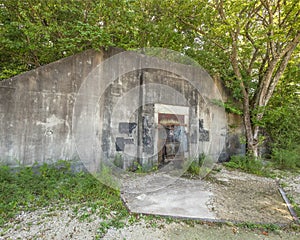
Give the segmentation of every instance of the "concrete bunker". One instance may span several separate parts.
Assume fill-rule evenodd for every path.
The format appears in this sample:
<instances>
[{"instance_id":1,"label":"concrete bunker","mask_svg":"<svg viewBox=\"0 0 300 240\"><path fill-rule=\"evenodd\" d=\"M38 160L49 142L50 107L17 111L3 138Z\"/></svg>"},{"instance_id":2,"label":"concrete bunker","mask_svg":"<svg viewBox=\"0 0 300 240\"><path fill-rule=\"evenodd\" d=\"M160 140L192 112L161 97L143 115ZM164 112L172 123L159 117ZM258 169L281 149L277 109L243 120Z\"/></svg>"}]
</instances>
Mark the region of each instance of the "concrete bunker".
<instances>
[{"instance_id":1,"label":"concrete bunker","mask_svg":"<svg viewBox=\"0 0 300 240\"><path fill-rule=\"evenodd\" d=\"M238 140L243 131L240 117L225 113L223 108L213 103L213 99L224 100L228 97L220 83L213 79L202 69L186 65L158 59L133 52L126 52L134 69L126 70L129 63L119 60L113 64L108 61L123 51L112 47L106 51L95 51L91 50L69 57L17 76L0 82L0 116L1 120L0 137L1 162L10 165L31 165L35 163L52 162L62 159L73 160L75 164L83 162L88 170L96 169L100 161L106 159L124 169L130 168L136 161L145 166L162 166L168 163L179 164L203 152L220 161L225 161L230 155L244 153L244 147ZM99 67L104 63L108 64L103 73ZM102 74L113 81L105 82Z\"/></svg>"}]
</instances>

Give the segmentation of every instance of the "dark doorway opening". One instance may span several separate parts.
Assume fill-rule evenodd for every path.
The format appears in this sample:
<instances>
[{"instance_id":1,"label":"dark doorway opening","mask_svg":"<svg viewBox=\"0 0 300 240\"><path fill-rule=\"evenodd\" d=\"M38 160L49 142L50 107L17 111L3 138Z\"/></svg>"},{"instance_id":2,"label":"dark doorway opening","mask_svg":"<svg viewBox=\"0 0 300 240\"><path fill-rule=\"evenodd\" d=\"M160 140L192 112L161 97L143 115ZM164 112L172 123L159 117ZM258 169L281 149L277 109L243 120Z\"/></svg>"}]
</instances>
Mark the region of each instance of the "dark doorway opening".
<instances>
[{"instance_id":1,"label":"dark doorway opening","mask_svg":"<svg viewBox=\"0 0 300 240\"><path fill-rule=\"evenodd\" d=\"M177 165L181 165L184 160L184 153L187 149L187 139L185 131L184 115L170 114L163 113L159 113L158 118L159 127L158 132L158 147L159 151L158 156L158 160L159 166L162 166L169 163L169 162L173 162Z\"/></svg>"}]
</instances>

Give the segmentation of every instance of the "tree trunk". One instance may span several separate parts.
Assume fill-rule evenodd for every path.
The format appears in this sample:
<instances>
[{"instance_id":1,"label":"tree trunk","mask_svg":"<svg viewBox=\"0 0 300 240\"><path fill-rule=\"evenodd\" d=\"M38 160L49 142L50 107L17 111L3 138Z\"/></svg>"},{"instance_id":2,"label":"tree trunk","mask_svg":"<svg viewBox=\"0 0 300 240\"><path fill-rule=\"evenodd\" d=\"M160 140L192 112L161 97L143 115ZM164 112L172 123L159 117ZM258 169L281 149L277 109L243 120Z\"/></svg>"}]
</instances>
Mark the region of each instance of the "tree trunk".
<instances>
[{"instance_id":1,"label":"tree trunk","mask_svg":"<svg viewBox=\"0 0 300 240\"><path fill-rule=\"evenodd\" d=\"M250 109L249 105L249 101L248 97L244 97L243 108L244 115L243 116L243 121L245 129L247 153L247 155L249 155L255 158L259 157L258 156L258 137L259 127L257 126L253 126L251 119Z\"/></svg>"}]
</instances>

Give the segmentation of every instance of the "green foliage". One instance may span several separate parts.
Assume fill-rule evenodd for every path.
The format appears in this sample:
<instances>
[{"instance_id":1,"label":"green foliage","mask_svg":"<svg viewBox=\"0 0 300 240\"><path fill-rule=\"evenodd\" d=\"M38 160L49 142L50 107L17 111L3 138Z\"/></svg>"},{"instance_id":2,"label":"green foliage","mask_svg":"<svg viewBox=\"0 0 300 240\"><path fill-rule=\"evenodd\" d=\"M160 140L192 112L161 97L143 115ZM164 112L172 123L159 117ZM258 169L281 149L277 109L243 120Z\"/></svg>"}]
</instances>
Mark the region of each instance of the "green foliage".
<instances>
[{"instance_id":1,"label":"green foliage","mask_svg":"<svg viewBox=\"0 0 300 240\"><path fill-rule=\"evenodd\" d=\"M119 168L122 169L123 169L123 162L124 164L122 157L122 155L120 154L116 154L114 160L114 165Z\"/></svg>"},{"instance_id":2,"label":"green foliage","mask_svg":"<svg viewBox=\"0 0 300 240\"><path fill-rule=\"evenodd\" d=\"M0 73L0 82L2 79L6 79L19 74L27 70L25 66L19 66L15 65L12 63L11 62L10 66L3 66L3 67Z\"/></svg>"},{"instance_id":3,"label":"green foliage","mask_svg":"<svg viewBox=\"0 0 300 240\"><path fill-rule=\"evenodd\" d=\"M285 69L283 57L290 55L281 51L291 49L289 44L296 39L299 27L298 14L300 7L297 0L271 2L267 4L262 4L258 1L239 0L235 1L208 1L191 0L171 1L149 0L132 1L124 0L104 0L100 1L90 0L83 1L73 0L51 0L47 1L29 0L5 0L0 7L0 80L11 77L15 75L90 48L97 49L115 46L127 49L134 49L148 47L166 48L178 51L191 57L208 71L212 75L217 75L230 91L233 99L243 101L243 110L229 102L222 104L227 112L242 115L251 114L247 123L247 129L252 129L247 136L253 135L254 127L258 126L269 128L271 137L280 139L280 145L286 146L292 143L299 143L300 133L296 130L293 138L290 129L299 129L299 99L291 98L286 94L280 97L280 92L276 93L277 97L272 100L269 108L265 108L267 104L266 92L272 92L272 86L276 86L275 75ZM284 73L281 90L288 85L291 89L299 84L295 79L299 79L299 45L291 55L292 62ZM265 79L269 70L271 74L271 79ZM283 100L290 102L281 107ZM268 120L264 121L264 114L268 115Z\"/></svg>"},{"instance_id":4,"label":"green foliage","mask_svg":"<svg viewBox=\"0 0 300 240\"><path fill-rule=\"evenodd\" d=\"M115 211L118 213L112 219L112 224L116 224L129 214L127 212L120 199L118 192L104 185L91 175L83 172L73 173L68 162L61 161L54 165L44 165L35 168L27 167L22 167L17 171L13 171L6 166L0 166L0 226L7 222L21 211L29 211L37 209L38 207L53 206L63 204L77 204L77 211L87 206L98 210L99 217L105 218L110 215L111 211ZM81 213L80 219L88 217L87 213Z\"/></svg>"},{"instance_id":5,"label":"green foliage","mask_svg":"<svg viewBox=\"0 0 300 240\"><path fill-rule=\"evenodd\" d=\"M261 159L256 159L250 156L246 156L237 155L233 156L232 156L229 162L224 163L225 166L230 168L239 169L244 171L250 173L258 175L269 176L268 166L264 166L264 165Z\"/></svg>"},{"instance_id":6,"label":"green foliage","mask_svg":"<svg viewBox=\"0 0 300 240\"><path fill-rule=\"evenodd\" d=\"M299 157L300 133L300 94L300 73L299 64L300 59L299 58L292 62L287 66L287 71L278 85L269 105L266 109L266 115L264 121L264 126L269 138L269 146L271 149L271 158L275 161L276 167L284 169L292 169L299 168L300 161Z\"/></svg>"},{"instance_id":7,"label":"green foliage","mask_svg":"<svg viewBox=\"0 0 300 240\"><path fill-rule=\"evenodd\" d=\"M202 167L204 160L205 162L205 156L204 154L200 154L197 158L193 159L187 170L187 173L191 175L192 176L199 176L199 175L201 171L201 165Z\"/></svg>"},{"instance_id":8,"label":"green foliage","mask_svg":"<svg viewBox=\"0 0 300 240\"><path fill-rule=\"evenodd\" d=\"M224 102L220 100L212 99L214 100L211 100L212 103L216 105L224 108L227 113L231 113L239 115L242 115L243 114L242 110L238 107L236 103L234 103L231 101Z\"/></svg>"},{"instance_id":9,"label":"green foliage","mask_svg":"<svg viewBox=\"0 0 300 240\"><path fill-rule=\"evenodd\" d=\"M102 183L106 185L107 186L111 187L114 189L120 189L120 184L118 180L114 174L113 171L112 167L107 165L101 162L99 171L95 174L94 173L94 177Z\"/></svg>"},{"instance_id":10,"label":"green foliage","mask_svg":"<svg viewBox=\"0 0 300 240\"><path fill-rule=\"evenodd\" d=\"M272 150L272 154L271 158L273 162L274 160L274 167L279 168L277 169L294 170L300 169L300 147L298 146L292 149L288 149L274 148Z\"/></svg>"},{"instance_id":11,"label":"green foliage","mask_svg":"<svg viewBox=\"0 0 300 240\"><path fill-rule=\"evenodd\" d=\"M193 176L198 176L200 173L201 166L199 166L199 164L197 162L193 161L190 165L188 169L187 168L187 172Z\"/></svg>"},{"instance_id":12,"label":"green foliage","mask_svg":"<svg viewBox=\"0 0 300 240\"><path fill-rule=\"evenodd\" d=\"M296 214L299 218L300 214L300 206L295 202L294 198L290 195L287 196L293 208L296 213ZM298 223L299 231L300 229L300 224Z\"/></svg>"},{"instance_id":13,"label":"green foliage","mask_svg":"<svg viewBox=\"0 0 300 240\"><path fill-rule=\"evenodd\" d=\"M264 125L270 137L271 141L276 148L288 149L292 149L300 144L300 131L299 133L300 125L300 96L295 92L300 91L299 87L292 86L286 85L283 88L282 83L279 86L274 96L271 100L270 105L267 110Z\"/></svg>"},{"instance_id":14,"label":"green foliage","mask_svg":"<svg viewBox=\"0 0 300 240\"><path fill-rule=\"evenodd\" d=\"M274 224L259 224L248 222L244 222L246 223L238 223L237 226L240 227L241 227L253 230L258 229L268 231L276 231L280 229L281 228L280 225Z\"/></svg>"},{"instance_id":15,"label":"green foliage","mask_svg":"<svg viewBox=\"0 0 300 240\"><path fill-rule=\"evenodd\" d=\"M169 16L164 14L163 11L171 7L170 3L153 0L149 1L105 0L101 1L85 0L87 1L51 0L47 1L29 0L20 1L14 0L8 0L0 5L0 21L1 25L0 32L0 80L43 65L90 48L97 49L104 47L115 46L127 49L134 49L144 47L163 47L177 50L181 50L186 44L186 37L178 26ZM173 31L176 27L177 31Z\"/></svg>"},{"instance_id":16,"label":"green foliage","mask_svg":"<svg viewBox=\"0 0 300 240\"><path fill-rule=\"evenodd\" d=\"M293 207L298 217L299 215L300 217L300 208L298 204L294 204Z\"/></svg>"},{"instance_id":17,"label":"green foliage","mask_svg":"<svg viewBox=\"0 0 300 240\"><path fill-rule=\"evenodd\" d=\"M246 125L248 149L250 153L256 155L256 139L258 128L255 126L264 126L263 119L268 100L274 89L278 81L279 77L283 74L286 67L285 63L298 57L299 55L299 47L294 49L290 48L292 52L290 55L282 51L293 42L299 44L299 21L292 17L298 16L300 6L296 0L272 2L269 4L262 4L258 1L247 1L243 0L233 1L195 1L184 2L179 3L185 5L184 9L178 16L178 9L174 6L172 11L175 18L194 34L195 41L186 52L192 56L204 67L212 74L216 74L223 80L225 85L229 88L232 96L242 102L244 119L244 124ZM227 106L227 111L233 111L232 106ZM282 59L291 55L291 58Z\"/></svg>"},{"instance_id":18,"label":"green foliage","mask_svg":"<svg viewBox=\"0 0 300 240\"><path fill-rule=\"evenodd\" d=\"M143 165L139 163L136 161L134 161L130 167L129 166L128 171L139 173L146 173L153 172L158 170L158 166L157 165L152 163L144 164Z\"/></svg>"}]
</instances>

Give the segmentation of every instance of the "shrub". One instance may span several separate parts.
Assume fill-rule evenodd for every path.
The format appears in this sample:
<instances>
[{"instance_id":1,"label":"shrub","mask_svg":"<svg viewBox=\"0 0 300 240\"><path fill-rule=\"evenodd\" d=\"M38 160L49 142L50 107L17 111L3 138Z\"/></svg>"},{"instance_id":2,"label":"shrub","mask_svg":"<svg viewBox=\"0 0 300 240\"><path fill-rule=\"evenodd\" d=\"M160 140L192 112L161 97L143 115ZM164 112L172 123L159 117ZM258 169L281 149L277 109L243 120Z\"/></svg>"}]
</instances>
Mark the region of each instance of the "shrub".
<instances>
[{"instance_id":1,"label":"shrub","mask_svg":"<svg viewBox=\"0 0 300 240\"><path fill-rule=\"evenodd\" d=\"M298 146L293 148L287 149L273 148L272 155L271 157L275 164L275 167L280 169L295 170L300 168L300 147Z\"/></svg>"},{"instance_id":2,"label":"shrub","mask_svg":"<svg viewBox=\"0 0 300 240\"><path fill-rule=\"evenodd\" d=\"M128 169L128 171L132 172L141 173L147 173L154 172L158 170L158 166L157 164L149 163L143 164L143 165L139 163L136 161L134 161Z\"/></svg>"},{"instance_id":3,"label":"shrub","mask_svg":"<svg viewBox=\"0 0 300 240\"><path fill-rule=\"evenodd\" d=\"M205 159L205 155L203 153L201 154L192 161L187 170L187 173L191 174L193 176L199 175L201 170L201 167Z\"/></svg>"},{"instance_id":4,"label":"shrub","mask_svg":"<svg viewBox=\"0 0 300 240\"><path fill-rule=\"evenodd\" d=\"M122 169L123 169L123 165L124 163L121 153L120 155L119 153L115 155L114 161L114 165L119 168Z\"/></svg>"},{"instance_id":5,"label":"shrub","mask_svg":"<svg viewBox=\"0 0 300 240\"><path fill-rule=\"evenodd\" d=\"M236 155L231 157L230 161L225 163L224 165L230 168L240 169L246 172L252 173L258 175L266 175L267 173L266 169L261 159L256 159L250 156L246 156Z\"/></svg>"},{"instance_id":6,"label":"shrub","mask_svg":"<svg viewBox=\"0 0 300 240\"><path fill-rule=\"evenodd\" d=\"M192 175L199 175L200 171L200 167L198 163L194 161L193 161L188 168L187 172Z\"/></svg>"}]
</instances>

